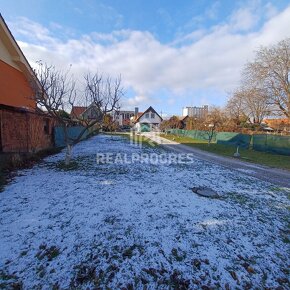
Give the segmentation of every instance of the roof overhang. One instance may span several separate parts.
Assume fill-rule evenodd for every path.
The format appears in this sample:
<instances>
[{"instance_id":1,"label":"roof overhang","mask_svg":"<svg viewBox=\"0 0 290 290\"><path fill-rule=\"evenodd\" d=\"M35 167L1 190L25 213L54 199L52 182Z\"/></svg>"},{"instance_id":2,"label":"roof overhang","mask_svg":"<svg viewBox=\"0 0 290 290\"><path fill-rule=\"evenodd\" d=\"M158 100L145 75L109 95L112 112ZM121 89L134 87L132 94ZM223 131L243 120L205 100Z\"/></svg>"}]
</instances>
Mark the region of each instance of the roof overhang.
<instances>
[{"instance_id":1,"label":"roof overhang","mask_svg":"<svg viewBox=\"0 0 290 290\"><path fill-rule=\"evenodd\" d=\"M41 85L34 71L20 48L1 14L0 15L0 31L1 39L4 45L7 49L8 50L13 62L17 65L22 72L26 78L28 82L32 82L34 84L40 89L41 89Z\"/></svg>"}]
</instances>

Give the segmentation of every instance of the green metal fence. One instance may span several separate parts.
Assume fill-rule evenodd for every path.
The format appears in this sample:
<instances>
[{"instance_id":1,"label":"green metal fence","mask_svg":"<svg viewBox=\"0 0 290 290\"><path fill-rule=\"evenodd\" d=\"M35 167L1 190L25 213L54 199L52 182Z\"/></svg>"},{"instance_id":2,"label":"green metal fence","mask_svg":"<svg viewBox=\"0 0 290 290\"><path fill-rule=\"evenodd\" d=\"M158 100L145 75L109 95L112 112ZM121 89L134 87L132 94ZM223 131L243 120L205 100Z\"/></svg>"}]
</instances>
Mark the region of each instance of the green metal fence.
<instances>
[{"instance_id":1,"label":"green metal fence","mask_svg":"<svg viewBox=\"0 0 290 290\"><path fill-rule=\"evenodd\" d=\"M171 133L171 134L188 137L194 139L198 140L207 141L209 137L207 132L206 131L196 130L189 130L175 129L171 129L167 131ZM216 140L216 133L215 131L212 140L212 142L215 142Z\"/></svg>"},{"instance_id":2,"label":"green metal fence","mask_svg":"<svg viewBox=\"0 0 290 290\"><path fill-rule=\"evenodd\" d=\"M230 132L218 132L213 136L212 142L216 142L218 144L222 144L230 146L237 146L248 149L252 148L257 151L274 153L284 155L290 155L290 136L282 136L266 134L257 134L253 135L245 134ZM208 136L206 132L207 131L191 130L171 129L166 132L176 135L189 137L198 140L208 140Z\"/></svg>"},{"instance_id":3,"label":"green metal fence","mask_svg":"<svg viewBox=\"0 0 290 290\"><path fill-rule=\"evenodd\" d=\"M290 137L288 136L281 136L273 135L263 134L261 135L253 135L253 149L258 151L275 153L285 155L290 155Z\"/></svg>"},{"instance_id":4,"label":"green metal fence","mask_svg":"<svg viewBox=\"0 0 290 290\"><path fill-rule=\"evenodd\" d=\"M236 133L232 132L218 132L217 135L217 143L231 146L237 146L248 149L250 147L251 139L252 136L247 134Z\"/></svg>"}]
</instances>

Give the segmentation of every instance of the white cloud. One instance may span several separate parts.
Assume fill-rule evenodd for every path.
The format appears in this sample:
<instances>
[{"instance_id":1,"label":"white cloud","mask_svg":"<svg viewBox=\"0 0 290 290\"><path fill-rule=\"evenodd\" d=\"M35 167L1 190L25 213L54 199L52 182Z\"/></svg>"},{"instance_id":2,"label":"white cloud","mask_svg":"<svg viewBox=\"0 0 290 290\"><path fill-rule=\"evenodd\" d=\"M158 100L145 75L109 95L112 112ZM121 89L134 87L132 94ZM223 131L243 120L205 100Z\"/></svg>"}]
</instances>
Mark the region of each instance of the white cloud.
<instances>
[{"instance_id":1,"label":"white cloud","mask_svg":"<svg viewBox=\"0 0 290 290\"><path fill-rule=\"evenodd\" d=\"M239 9L233 13L228 22L214 27L207 31L194 31L185 37L186 43L177 39L170 44L164 44L157 40L150 32L126 30L115 31L110 34L93 33L89 35L84 35L78 39L61 40L53 36L49 30L38 24L23 18L11 25L12 32L22 40L19 44L30 61L42 60L56 65L62 68L68 68L71 63L76 75L80 76L89 70L98 71L115 75L122 74L123 84L135 91L137 97L126 100L126 106L133 106L152 101L152 95L157 91L165 88L175 96L184 92L200 90L215 89L220 92L231 90L239 83L240 71L244 64L253 57L253 51L261 45L269 45L289 36L290 18L290 7L279 13L274 13L273 6L269 8L273 12L257 32L252 30L258 20L251 9ZM207 98L212 104L216 100Z\"/></svg>"},{"instance_id":2,"label":"white cloud","mask_svg":"<svg viewBox=\"0 0 290 290\"><path fill-rule=\"evenodd\" d=\"M240 8L231 16L230 23L233 30L242 31L246 31L252 28L258 23L259 19L259 17L252 9L248 8Z\"/></svg>"},{"instance_id":3,"label":"white cloud","mask_svg":"<svg viewBox=\"0 0 290 290\"><path fill-rule=\"evenodd\" d=\"M8 24L9 26L12 31L16 31L18 35L20 35L25 38L28 42L29 43L38 43L42 45L48 43L54 43L55 45L56 39L51 36L50 33L49 29L45 27L38 23L32 21L24 17L20 17L17 22L9 22Z\"/></svg>"},{"instance_id":4,"label":"white cloud","mask_svg":"<svg viewBox=\"0 0 290 290\"><path fill-rule=\"evenodd\" d=\"M125 103L123 100L122 108L123 107L130 109L129 108L137 107L141 104L147 103L151 101L151 100L152 99L147 96L138 96L140 95L133 97L126 100L125 99Z\"/></svg>"}]
</instances>

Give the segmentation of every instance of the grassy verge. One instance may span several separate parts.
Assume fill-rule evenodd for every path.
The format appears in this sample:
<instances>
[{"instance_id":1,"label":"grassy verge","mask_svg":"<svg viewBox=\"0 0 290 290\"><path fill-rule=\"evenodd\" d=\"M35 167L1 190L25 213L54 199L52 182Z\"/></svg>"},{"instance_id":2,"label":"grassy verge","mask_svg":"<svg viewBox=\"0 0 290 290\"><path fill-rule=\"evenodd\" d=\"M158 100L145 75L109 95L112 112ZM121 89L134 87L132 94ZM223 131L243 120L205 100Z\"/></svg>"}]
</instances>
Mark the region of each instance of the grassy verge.
<instances>
[{"instance_id":1,"label":"grassy verge","mask_svg":"<svg viewBox=\"0 0 290 290\"><path fill-rule=\"evenodd\" d=\"M241 156L241 160L264 165L272 167L280 168L290 170L290 156L281 155L251 150L239 148L239 152ZM219 144L213 143L208 146L207 142L205 141L198 140L187 137L172 135L163 135L161 136L169 140L173 140L179 143L186 145L206 151L220 155L229 157L233 157L233 155L236 151L236 147Z\"/></svg>"}]
</instances>

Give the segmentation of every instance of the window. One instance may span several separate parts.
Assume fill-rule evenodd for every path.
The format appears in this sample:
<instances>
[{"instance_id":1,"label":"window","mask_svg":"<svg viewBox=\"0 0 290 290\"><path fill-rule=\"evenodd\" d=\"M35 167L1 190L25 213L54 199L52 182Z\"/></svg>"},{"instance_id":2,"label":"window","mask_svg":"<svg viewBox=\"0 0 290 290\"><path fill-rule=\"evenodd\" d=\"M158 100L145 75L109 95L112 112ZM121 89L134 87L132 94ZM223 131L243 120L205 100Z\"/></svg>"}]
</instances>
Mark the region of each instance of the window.
<instances>
[{"instance_id":1,"label":"window","mask_svg":"<svg viewBox=\"0 0 290 290\"><path fill-rule=\"evenodd\" d=\"M151 113L151 118L154 119L155 117L155 113Z\"/></svg>"},{"instance_id":2,"label":"window","mask_svg":"<svg viewBox=\"0 0 290 290\"><path fill-rule=\"evenodd\" d=\"M145 116L145 118L149 118L149 113L146 113Z\"/></svg>"}]
</instances>

